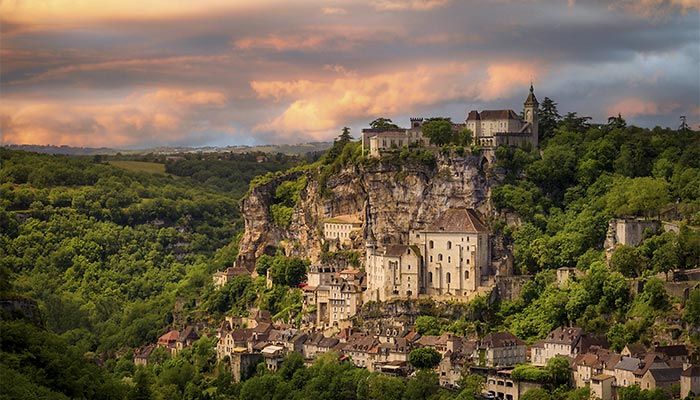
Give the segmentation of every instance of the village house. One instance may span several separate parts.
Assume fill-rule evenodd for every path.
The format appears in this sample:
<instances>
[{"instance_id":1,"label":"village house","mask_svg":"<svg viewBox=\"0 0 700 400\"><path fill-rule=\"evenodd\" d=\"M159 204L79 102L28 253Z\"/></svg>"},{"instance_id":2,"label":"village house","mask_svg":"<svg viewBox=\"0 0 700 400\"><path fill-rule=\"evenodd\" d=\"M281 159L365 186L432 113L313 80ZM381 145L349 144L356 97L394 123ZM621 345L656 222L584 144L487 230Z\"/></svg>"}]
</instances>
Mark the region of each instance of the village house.
<instances>
[{"instance_id":1,"label":"village house","mask_svg":"<svg viewBox=\"0 0 700 400\"><path fill-rule=\"evenodd\" d=\"M688 362L688 350L686 346L682 344L677 344L675 345L658 345L653 347L653 352L661 355L664 360L671 362L675 362L680 365Z\"/></svg>"},{"instance_id":2,"label":"village house","mask_svg":"<svg viewBox=\"0 0 700 400\"><path fill-rule=\"evenodd\" d=\"M176 352L176 346L178 339L180 335L177 330L171 330L158 338L157 346L167 349L173 356Z\"/></svg>"},{"instance_id":3,"label":"village house","mask_svg":"<svg viewBox=\"0 0 700 400\"><path fill-rule=\"evenodd\" d=\"M267 345L260 351L265 361L266 368L270 371L277 371L283 360L286 353L284 347L275 345Z\"/></svg>"},{"instance_id":4,"label":"village house","mask_svg":"<svg viewBox=\"0 0 700 400\"><path fill-rule=\"evenodd\" d=\"M241 267L237 267L234 262L234 266L226 268L224 271L219 271L213 274L213 283L216 288L220 288L224 286L236 276L243 275L250 275L250 272L246 269Z\"/></svg>"},{"instance_id":5,"label":"village house","mask_svg":"<svg viewBox=\"0 0 700 400\"><path fill-rule=\"evenodd\" d=\"M305 309L315 309L314 326L328 328L326 327L338 326L339 322L349 319L357 313L363 301L363 294L365 287L365 273L357 269L345 269L336 273L334 268L317 266L311 268L307 280L307 285L303 288Z\"/></svg>"},{"instance_id":6,"label":"village house","mask_svg":"<svg viewBox=\"0 0 700 400\"><path fill-rule=\"evenodd\" d=\"M685 368L681 374L680 381L680 397L683 399L689 396L696 396L700 395L700 365L690 365Z\"/></svg>"},{"instance_id":7,"label":"village house","mask_svg":"<svg viewBox=\"0 0 700 400\"><path fill-rule=\"evenodd\" d=\"M679 384L682 371L682 368L651 368L646 371L642 377L639 384L640 388L647 390L662 389L668 389L674 385Z\"/></svg>"},{"instance_id":8,"label":"village house","mask_svg":"<svg viewBox=\"0 0 700 400\"><path fill-rule=\"evenodd\" d=\"M341 342L336 338L330 337L326 337L321 333L319 332L309 336L303 345L303 354L306 359L314 359L319 355L328 352Z\"/></svg>"},{"instance_id":9,"label":"village house","mask_svg":"<svg viewBox=\"0 0 700 400\"><path fill-rule=\"evenodd\" d=\"M526 344L520 339L508 332L493 332L488 334L482 339L477 342L475 358L475 364L480 367L497 368L511 367L526 362Z\"/></svg>"},{"instance_id":10,"label":"village house","mask_svg":"<svg viewBox=\"0 0 700 400\"><path fill-rule=\"evenodd\" d=\"M134 355L133 360L134 364L138 366L145 366L148 364L149 358L152 352L156 347L155 345L151 344L138 348L134 351Z\"/></svg>"},{"instance_id":11,"label":"village house","mask_svg":"<svg viewBox=\"0 0 700 400\"><path fill-rule=\"evenodd\" d=\"M346 244L351 242L354 232L361 231L362 226L362 222L356 215L341 215L325 220L323 226L324 238L327 240L337 240L342 244Z\"/></svg>"},{"instance_id":12,"label":"village house","mask_svg":"<svg viewBox=\"0 0 700 400\"><path fill-rule=\"evenodd\" d=\"M625 387L636 385L642 386L642 377L651 369L662 369L669 368L669 366L658 354L649 353L643 358L629 357L623 356L614 368L615 385Z\"/></svg>"},{"instance_id":13,"label":"village house","mask_svg":"<svg viewBox=\"0 0 700 400\"><path fill-rule=\"evenodd\" d=\"M572 362L572 369L575 387L580 388L589 386L593 377L602 375L606 375L614 377L614 368L621 359L621 355L610 350L596 346L590 348L587 352L578 354Z\"/></svg>"},{"instance_id":14,"label":"village house","mask_svg":"<svg viewBox=\"0 0 700 400\"><path fill-rule=\"evenodd\" d=\"M614 396L615 392L614 384L615 380L614 376L606 374L599 374L591 377L590 382L590 393L592 399L607 400L612 400Z\"/></svg>"},{"instance_id":15,"label":"village house","mask_svg":"<svg viewBox=\"0 0 700 400\"><path fill-rule=\"evenodd\" d=\"M177 340L175 344L175 351L178 352L182 350L187 347L191 346L195 341L199 339L199 337L193 326L187 326L184 330L180 332Z\"/></svg>"},{"instance_id":16,"label":"village house","mask_svg":"<svg viewBox=\"0 0 700 400\"><path fill-rule=\"evenodd\" d=\"M531 349L531 364L538 366L545 366L550 359L557 356L565 356L573 359L580 353L584 352L593 344L604 344L587 334L580 327L560 327L549 333L547 337Z\"/></svg>"},{"instance_id":17,"label":"village house","mask_svg":"<svg viewBox=\"0 0 700 400\"><path fill-rule=\"evenodd\" d=\"M514 400L518 400L529 390L540 387L542 386L538 383L514 380L511 376L512 370L500 370L494 373L488 374L484 387L485 392L499 399Z\"/></svg>"}]
</instances>

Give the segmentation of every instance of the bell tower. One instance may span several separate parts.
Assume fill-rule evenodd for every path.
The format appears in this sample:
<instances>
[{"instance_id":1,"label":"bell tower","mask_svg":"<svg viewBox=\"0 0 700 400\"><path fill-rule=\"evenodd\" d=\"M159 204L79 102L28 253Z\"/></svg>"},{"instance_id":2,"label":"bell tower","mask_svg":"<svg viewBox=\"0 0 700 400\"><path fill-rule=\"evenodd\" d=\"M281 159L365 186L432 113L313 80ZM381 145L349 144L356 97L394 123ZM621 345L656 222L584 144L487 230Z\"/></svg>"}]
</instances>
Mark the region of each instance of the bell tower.
<instances>
[{"instance_id":1,"label":"bell tower","mask_svg":"<svg viewBox=\"0 0 700 400\"><path fill-rule=\"evenodd\" d=\"M534 93L534 88L531 82L529 90L529 94L524 104L524 109L523 113L525 122L530 123L531 127L530 131L532 136L532 140L533 148L538 148L538 108L539 104Z\"/></svg>"}]
</instances>

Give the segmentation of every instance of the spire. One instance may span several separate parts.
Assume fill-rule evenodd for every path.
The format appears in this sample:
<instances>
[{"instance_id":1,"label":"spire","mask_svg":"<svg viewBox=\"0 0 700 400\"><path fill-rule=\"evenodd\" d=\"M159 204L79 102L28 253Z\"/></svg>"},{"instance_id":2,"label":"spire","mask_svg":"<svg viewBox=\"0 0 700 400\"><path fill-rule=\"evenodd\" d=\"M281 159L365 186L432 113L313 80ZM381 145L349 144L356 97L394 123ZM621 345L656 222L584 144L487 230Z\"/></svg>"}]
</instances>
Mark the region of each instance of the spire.
<instances>
[{"instance_id":1,"label":"spire","mask_svg":"<svg viewBox=\"0 0 700 400\"><path fill-rule=\"evenodd\" d=\"M526 107L529 106L538 106L539 104L534 93L534 87L532 81L531 82L529 90L529 94L524 104Z\"/></svg>"}]
</instances>

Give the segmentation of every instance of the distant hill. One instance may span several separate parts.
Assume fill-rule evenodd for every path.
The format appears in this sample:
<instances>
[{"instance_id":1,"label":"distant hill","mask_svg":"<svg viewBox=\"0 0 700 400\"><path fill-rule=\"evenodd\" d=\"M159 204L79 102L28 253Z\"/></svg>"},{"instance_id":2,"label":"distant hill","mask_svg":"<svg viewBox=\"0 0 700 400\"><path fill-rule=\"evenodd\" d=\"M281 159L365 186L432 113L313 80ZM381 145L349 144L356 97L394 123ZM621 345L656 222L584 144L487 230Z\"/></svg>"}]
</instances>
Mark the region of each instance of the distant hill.
<instances>
[{"instance_id":1,"label":"distant hill","mask_svg":"<svg viewBox=\"0 0 700 400\"><path fill-rule=\"evenodd\" d=\"M228 146L218 147L214 146L200 147L161 147L131 150L102 147L98 148L46 145L18 145L12 144L2 146L10 149L27 151L31 152L47 154L74 155L104 155L129 154L133 155L154 153L157 154L166 154L223 152L244 153L251 152L282 153L288 155L301 155L316 152L322 152L328 149L332 146L332 142L310 142L308 143L275 145L271 144L267 145L247 146Z\"/></svg>"}]
</instances>

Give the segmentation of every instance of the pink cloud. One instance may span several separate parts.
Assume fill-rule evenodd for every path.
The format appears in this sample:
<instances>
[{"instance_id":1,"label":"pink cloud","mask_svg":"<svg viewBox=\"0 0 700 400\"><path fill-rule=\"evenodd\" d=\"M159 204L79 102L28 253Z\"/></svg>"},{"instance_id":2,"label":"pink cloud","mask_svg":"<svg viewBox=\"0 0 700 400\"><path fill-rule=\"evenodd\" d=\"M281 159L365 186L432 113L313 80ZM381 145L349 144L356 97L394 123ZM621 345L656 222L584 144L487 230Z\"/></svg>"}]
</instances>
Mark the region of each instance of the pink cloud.
<instances>
[{"instance_id":1,"label":"pink cloud","mask_svg":"<svg viewBox=\"0 0 700 400\"><path fill-rule=\"evenodd\" d=\"M676 103L658 103L652 100L635 97L630 97L619 100L606 108L607 115L616 115L620 114L624 117L651 116L668 113L678 109L680 106Z\"/></svg>"},{"instance_id":2,"label":"pink cloud","mask_svg":"<svg viewBox=\"0 0 700 400\"><path fill-rule=\"evenodd\" d=\"M344 9L339 7L323 7L321 10L322 14L327 15L343 15L347 14L347 10Z\"/></svg>"},{"instance_id":3,"label":"pink cloud","mask_svg":"<svg viewBox=\"0 0 700 400\"><path fill-rule=\"evenodd\" d=\"M50 102L30 100L16 101L0 105L0 113L2 125L2 143L51 144L60 144L84 146L134 147L145 143L162 142L174 142L203 135L208 131L216 130L222 132L231 133L231 129L226 123L208 114L208 110L221 108L227 99L223 93L212 91L188 91L173 89L161 89L156 91L135 93L124 98L92 103Z\"/></svg>"},{"instance_id":4,"label":"pink cloud","mask_svg":"<svg viewBox=\"0 0 700 400\"><path fill-rule=\"evenodd\" d=\"M488 78L486 82L482 85L479 98L486 101L498 99L509 95L517 91L537 78L539 68L535 63L512 62L506 62L489 65L487 69Z\"/></svg>"},{"instance_id":5,"label":"pink cloud","mask_svg":"<svg viewBox=\"0 0 700 400\"><path fill-rule=\"evenodd\" d=\"M405 10L422 11L431 10L437 8L443 7L449 4L452 0L375 0L373 3L374 8L378 10L385 11Z\"/></svg>"},{"instance_id":6,"label":"pink cloud","mask_svg":"<svg viewBox=\"0 0 700 400\"><path fill-rule=\"evenodd\" d=\"M255 127L256 131L275 132L289 138L301 134L306 135L308 139L327 139L329 134L340 126L348 124L355 119L409 112L434 104L476 96L476 87L465 80L472 68L469 64L450 63L439 65L425 65L405 70L374 74L369 76L347 75L324 81L297 80L293 81L253 81L251 86L260 98L289 99L290 103L281 114Z\"/></svg>"}]
</instances>

